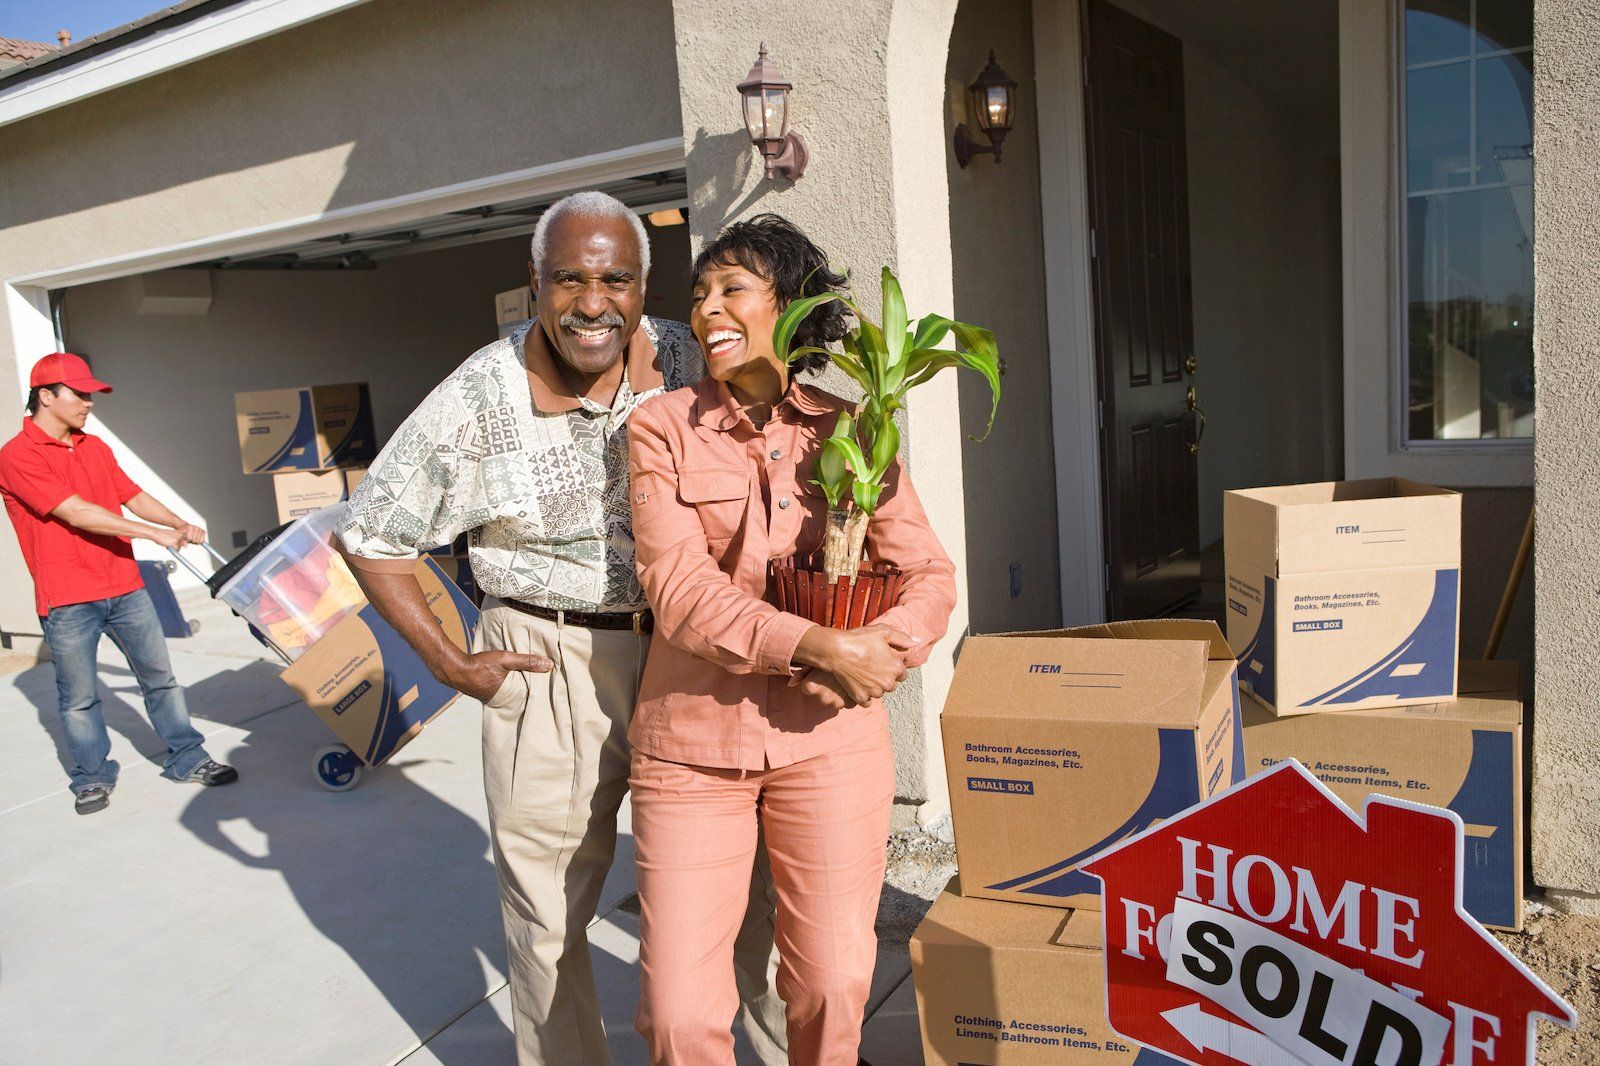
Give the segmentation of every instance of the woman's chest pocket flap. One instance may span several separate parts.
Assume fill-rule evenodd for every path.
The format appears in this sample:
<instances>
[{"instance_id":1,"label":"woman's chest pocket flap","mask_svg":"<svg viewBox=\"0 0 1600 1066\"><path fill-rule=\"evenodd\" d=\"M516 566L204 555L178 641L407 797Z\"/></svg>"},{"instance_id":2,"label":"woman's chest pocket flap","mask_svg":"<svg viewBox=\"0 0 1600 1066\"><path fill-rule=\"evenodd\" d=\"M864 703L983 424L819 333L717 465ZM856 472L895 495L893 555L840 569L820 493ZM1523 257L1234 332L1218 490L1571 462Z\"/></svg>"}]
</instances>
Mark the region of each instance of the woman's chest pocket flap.
<instances>
[{"instance_id":1,"label":"woman's chest pocket flap","mask_svg":"<svg viewBox=\"0 0 1600 1066\"><path fill-rule=\"evenodd\" d=\"M708 467L679 471L678 495L683 502L695 506L709 540L727 539L736 534L743 520L750 493L750 476L748 471L735 467Z\"/></svg>"}]
</instances>

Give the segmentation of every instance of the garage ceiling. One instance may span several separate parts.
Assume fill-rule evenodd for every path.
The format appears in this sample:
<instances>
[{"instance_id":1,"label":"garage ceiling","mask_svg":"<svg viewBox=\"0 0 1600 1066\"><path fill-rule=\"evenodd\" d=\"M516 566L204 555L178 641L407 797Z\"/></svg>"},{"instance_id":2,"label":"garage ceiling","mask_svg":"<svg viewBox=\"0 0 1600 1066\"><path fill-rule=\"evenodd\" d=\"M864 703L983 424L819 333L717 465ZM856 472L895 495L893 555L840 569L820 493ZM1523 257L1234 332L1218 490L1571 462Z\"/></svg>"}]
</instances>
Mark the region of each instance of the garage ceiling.
<instances>
[{"instance_id":1,"label":"garage ceiling","mask_svg":"<svg viewBox=\"0 0 1600 1066\"><path fill-rule=\"evenodd\" d=\"M402 228L389 227L382 230L346 232L248 256L219 258L188 265L193 269L266 269L323 270L372 269L383 258L532 233L543 211L567 193L558 193L527 200L491 204L418 219ZM687 205L686 174L681 168L596 186L639 212Z\"/></svg>"}]
</instances>

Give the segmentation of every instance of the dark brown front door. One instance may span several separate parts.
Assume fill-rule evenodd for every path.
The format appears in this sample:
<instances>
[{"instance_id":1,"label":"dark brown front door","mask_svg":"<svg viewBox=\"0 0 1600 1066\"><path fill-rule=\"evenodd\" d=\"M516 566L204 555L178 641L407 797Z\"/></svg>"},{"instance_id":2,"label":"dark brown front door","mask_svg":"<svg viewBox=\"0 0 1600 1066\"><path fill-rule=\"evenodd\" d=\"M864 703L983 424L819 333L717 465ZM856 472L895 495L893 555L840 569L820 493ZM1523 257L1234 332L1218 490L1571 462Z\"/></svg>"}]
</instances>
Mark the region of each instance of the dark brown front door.
<instances>
[{"instance_id":1,"label":"dark brown front door","mask_svg":"<svg viewBox=\"0 0 1600 1066\"><path fill-rule=\"evenodd\" d=\"M1181 41L1101 0L1087 0L1085 37L1098 379L1100 392L1107 610L1111 619L1150 617L1173 610L1199 593L1196 449L1202 424L1194 394L1182 58Z\"/></svg>"}]
</instances>

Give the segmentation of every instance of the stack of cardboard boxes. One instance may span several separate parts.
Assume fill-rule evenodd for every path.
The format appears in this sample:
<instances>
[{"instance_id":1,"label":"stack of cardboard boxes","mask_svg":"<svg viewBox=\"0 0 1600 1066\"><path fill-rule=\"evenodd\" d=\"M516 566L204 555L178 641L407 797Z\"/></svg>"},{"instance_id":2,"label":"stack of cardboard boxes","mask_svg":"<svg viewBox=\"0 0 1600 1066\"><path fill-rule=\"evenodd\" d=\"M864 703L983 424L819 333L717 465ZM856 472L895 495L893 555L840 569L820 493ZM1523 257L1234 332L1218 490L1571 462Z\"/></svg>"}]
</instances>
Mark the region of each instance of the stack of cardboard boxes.
<instances>
[{"instance_id":1,"label":"stack of cardboard boxes","mask_svg":"<svg viewBox=\"0 0 1600 1066\"><path fill-rule=\"evenodd\" d=\"M376 455L377 446L370 392L366 382L338 385L289 388L235 394L236 420L245 474L271 474L280 522L288 522L347 499Z\"/></svg>"},{"instance_id":2,"label":"stack of cardboard boxes","mask_svg":"<svg viewBox=\"0 0 1600 1066\"><path fill-rule=\"evenodd\" d=\"M1229 492L1225 497L1226 605L1230 641L1239 653L1241 682L1254 698L1245 710L1244 751L1249 774L1294 757L1358 813L1367 795L1377 793L1451 809L1465 824L1464 904L1486 926L1518 930L1522 923L1522 704L1516 663L1458 662L1462 499L1451 491L1393 477Z\"/></svg>"},{"instance_id":3,"label":"stack of cardboard boxes","mask_svg":"<svg viewBox=\"0 0 1600 1066\"><path fill-rule=\"evenodd\" d=\"M1142 1066L1171 1060L1117 1038L1106 1020L1099 881L1078 869L1089 855L1194 805L1242 778L1244 760L1235 660L1220 630L1211 622L1173 619L1118 623L1052 632L969 638L941 718L960 876L935 903L910 943L925 1057L929 1064L1126 1063Z\"/></svg>"},{"instance_id":4,"label":"stack of cardboard boxes","mask_svg":"<svg viewBox=\"0 0 1600 1066\"><path fill-rule=\"evenodd\" d=\"M365 475L378 450L369 385L363 383L289 388L235 394L236 420L245 474L271 474L279 522L288 523L347 500ZM476 602L476 591L463 545L443 545L429 553L446 576Z\"/></svg>"},{"instance_id":5,"label":"stack of cardboard boxes","mask_svg":"<svg viewBox=\"0 0 1600 1066\"><path fill-rule=\"evenodd\" d=\"M1170 619L968 639L941 719L960 876L935 903L910 943L925 1058L929 1064L1165 1063L1173 1060L1118 1038L1106 1021L1099 882L1079 869L1090 856L1286 758L1297 758L1358 813L1367 794L1381 792L1456 810L1466 825L1465 905L1484 924L1516 929L1521 923L1520 703L1515 666L1463 663L1457 700L1460 496L1398 479L1230 492L1226 504L1228 642L1211 622ZM1240 701L1240 683L1256 699Z\"/></svg>"}]
</instances>

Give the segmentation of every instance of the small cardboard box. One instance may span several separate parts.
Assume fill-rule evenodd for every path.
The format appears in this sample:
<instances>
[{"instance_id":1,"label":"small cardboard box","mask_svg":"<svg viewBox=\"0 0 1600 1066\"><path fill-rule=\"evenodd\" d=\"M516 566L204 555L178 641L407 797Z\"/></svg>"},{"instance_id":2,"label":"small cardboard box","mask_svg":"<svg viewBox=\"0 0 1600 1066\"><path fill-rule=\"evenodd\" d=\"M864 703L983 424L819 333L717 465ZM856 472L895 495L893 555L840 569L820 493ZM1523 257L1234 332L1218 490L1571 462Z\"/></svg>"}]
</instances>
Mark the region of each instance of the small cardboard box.
<instances>
[{"instance_id":1,"label":"small cardboard box","mask_svg":"<svg viewBox=\"0 0 1600 1066\"><path fill-rule=\"evenodd\" d=\"M367 604L338 623L282 673L282 679L366 765L379 765L389 759L459 695L436 680L412 647ZM429 557L419 560L416 575L430 609L450 640L463 650L470 649L479 619L478 610Z\"/></svg>"},{"instance_id":2,"label":"small cardboard box","mask_svg":"<svg viewBox=\"0 0 1600 1066\"><path fill-rule=\"evenodd\" d=\"M496 325L502 327L518 324L533 317L533 304L531 291L526 285L520 288L499 293L495 296L496 310Z\"/></svg>"},{"instance_id":3,"label":"small cardboard box","mask_svg":"<svg viewBox=\"0 0 1600 1066\"><path fill-rule=\"evenodd\" d=\"M1248 771L1255 774L1290 757L1297 759L1358 814L1368 794L1378 793L1447 808L1457 813L1465 824L1463 894L1466 910L1485 925L1506 929L1521 929L1523 856L1521 702L1516 662L1462 662L1459 700L1325 715L1278 716L1250 701L1244 709L1244 743Z\"/></svg>"},{"instance_id":4,"label":"small cardboard box","mask_svg":"<svg viewBox=\"0 0 1600 1066\"><path fill-rule=\"evenodd\" d=\"M298 471L273 475L273 483L279 522L288 522L320 509L347 500L366 473L365 467L356 469L319 471Z\"/></svg>"},{"instance_id":5,"label":"small cardboard box","mask_svg":"<svg viewBox=\"0 0 1600 1066\"><path fill-rule=\"evenodd\" d=\"M1169 619L1116 623L1043 633L971 637L964 643L941 719L954 829L964 892L973 896L1059 907L1100 908L1100 882L1076 867L1097 851L1172 815L1242 779L1244 766L1235 661L1218 627L1207 621Z\"/></svg>"},{"instance_id":6,"label":"small cardboard box","mask_svg":"<svg viewBox=\"0 0 1600 1066\"><path fill-rule=\"evenodd\" d=\"M1224 508L1228 636L1240 659L1240 680L1254 696L1281 715L1434 702L1455 695L1461 547L1461 498L1456 492L1396 478L1231 491L1225 494Z\"/></svg>"},{"instance_id":7,"label":"small cardboard box","mask_svg":"<svg viewBox=\"0 0 1600 1066\"><path fill-rule=\"evenodd\" d=\"M377 445L369 386L365 383L268 390L235 394L237 428L245 474L368 466L376 456Z\"/></svg>"},{"instance_id":8,"label":"small cardboard box","mask_svg":"<svg viewBox=\"0 0 1600 1066\"><path fill-rule=\"evenodd\" d=\"M1100 912L1066 911L962 897L955 879L934 904L910 940L910 953L925 1063L929 1066L1022 1066L1026 1064L1175 1065L1174 1059L1119 1038L1108 1026Z\"/></svg>"}]
</instances>

